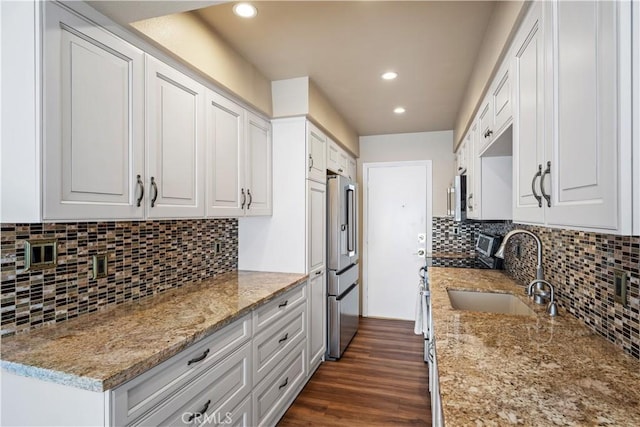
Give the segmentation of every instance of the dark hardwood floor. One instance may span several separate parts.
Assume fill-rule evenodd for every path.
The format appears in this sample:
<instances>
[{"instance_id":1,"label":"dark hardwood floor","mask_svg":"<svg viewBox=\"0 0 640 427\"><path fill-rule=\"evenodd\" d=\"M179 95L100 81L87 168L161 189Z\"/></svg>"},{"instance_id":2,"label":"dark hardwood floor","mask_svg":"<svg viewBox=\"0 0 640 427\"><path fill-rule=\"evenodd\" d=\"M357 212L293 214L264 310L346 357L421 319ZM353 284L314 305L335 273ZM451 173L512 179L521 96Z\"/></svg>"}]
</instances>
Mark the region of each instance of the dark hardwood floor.
<instances>
[{"instance_id":1,"label":"dark hardwood floor","mask_svg":"<svg viewBox=\"0 0 640 427\"><path fill-rule=\"evenodd\" d=\"M339 426L343 427L362 426L431 426L430 398L428 391L428 369L423 360L423 337L413 334L413 322L381 319L361 318L359 331L341 359L335 362L327 361L322 364L278 424L279 427L311 426Z\"/></svg>"}]
</instances>

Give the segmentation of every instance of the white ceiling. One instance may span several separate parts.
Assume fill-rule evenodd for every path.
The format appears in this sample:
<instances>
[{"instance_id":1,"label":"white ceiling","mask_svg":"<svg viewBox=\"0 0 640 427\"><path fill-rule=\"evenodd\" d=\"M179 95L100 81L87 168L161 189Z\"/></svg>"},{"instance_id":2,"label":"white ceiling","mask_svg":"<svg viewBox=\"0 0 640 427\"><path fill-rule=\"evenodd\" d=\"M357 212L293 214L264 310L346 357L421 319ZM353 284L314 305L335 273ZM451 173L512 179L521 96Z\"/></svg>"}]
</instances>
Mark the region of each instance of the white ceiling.
<instances>
[{"instance_id":1,"label":"white ceiling","mask_svg":"<svg viewBox=\"0 0 640 427\"><path fill-rule=\"evenodd\" d=\"M452 129L494 5L493 1L262 1L253 3L258 7L258 17L248 20L239 18L232 14L232 2L200 9L196 12L237 51L272 80L309 76L330 100L339 113L350 123L359 135L367 135L444 130ZM382 81L379 76L388 69L400 73L396 81ZM407 112L397 116L391 111L397 106L404 106Z\"/></svg>"}]
</instances>

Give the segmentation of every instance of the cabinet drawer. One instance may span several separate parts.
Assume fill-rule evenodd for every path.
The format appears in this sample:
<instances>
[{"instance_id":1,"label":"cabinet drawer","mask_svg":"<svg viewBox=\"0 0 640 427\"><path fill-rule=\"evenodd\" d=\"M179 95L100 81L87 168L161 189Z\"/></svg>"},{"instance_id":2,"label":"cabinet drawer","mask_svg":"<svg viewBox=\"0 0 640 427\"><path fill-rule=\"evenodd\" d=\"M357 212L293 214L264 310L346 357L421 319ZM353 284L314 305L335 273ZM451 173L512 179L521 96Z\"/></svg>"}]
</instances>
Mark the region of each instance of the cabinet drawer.
<instances>
[{"instance_id":1,"label":"cabinet drawer","mask_svg":"<svg viewBox=\"0 0 640 427\"><path fill-rule=\"evenodd\" d=\"M259 426L267 426L274 425L283 414L295 396L298 389L303 385L306 375L305 367L306 353L306 342L302 341L295 349L287 355L282 363L265 378L265 380L256 387L253 392L253 399L254 423Z\"/></svg>"},{"instance_id":2,"label":"cabinet drawer","mask_svg":"<svg viewBox=\"0 0 640 427\"><path fill-rule=\"evenodd\" d=\"M251 326L250 317L246 316L225 327L213 335L194 344L168 360L117 388L112 392L113 406L112 413L115 426L128 424L169 396L173 394L181 387L205 370L218 362L251 337Z\"/></svg>"},{"instance_id":3,"label":"cabinet drawer","mask_svg":"<svg viewBox=\"0 0 640 427\"><path fill-rule=\"evenodd\" d=\"M270 326L254 338L253 343L253 362L254 384L258 383L281 362L285 355L291 352L294 347L302 340L306 337L306 304L300 305L289 314Z\"/></svg>"},{"instance_id":4,"label":"cabinet drawer","mask_svg":"<svg viewBox=\"0 0 640 427\"><path fill-rule=\"evenodd\" d=\"M190 426L197 425L218 424L232 417L234 408L238 407L251 390L250 370L251 346L247 343L234 353L201 375L194 381L133 425L140 426Z\"/></svg>"},{"instance_id":5,"label":"cabinet drawer","mask_svg":"<svg viewBox=\"0 0 640 427\"><path fill-rule=\"evenodd\" d=\"M259 308L253 312L253 329L255 334L259 333L271 324L293 310L297 305L306 300L306 286L302 284L297 287L276 298L272 301Z\"/></svg>"}]
</instances>

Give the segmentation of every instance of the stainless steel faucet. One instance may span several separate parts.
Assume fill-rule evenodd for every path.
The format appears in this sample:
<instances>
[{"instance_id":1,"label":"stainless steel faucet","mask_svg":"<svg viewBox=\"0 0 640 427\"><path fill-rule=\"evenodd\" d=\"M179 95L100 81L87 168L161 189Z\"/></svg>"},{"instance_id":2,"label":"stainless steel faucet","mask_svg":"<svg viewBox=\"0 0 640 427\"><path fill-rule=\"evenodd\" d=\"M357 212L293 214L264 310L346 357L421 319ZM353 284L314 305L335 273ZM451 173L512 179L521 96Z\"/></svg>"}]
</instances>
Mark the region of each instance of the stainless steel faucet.
<instances>
[{"instance_id":1,"label":"stainless steel faucet","mask_svg":"<svg viewBox=\"0 0 640 427\"><path fill-rule=\"evenodd\" d=\"M557 316L558 312L557 304L555 300L555 294L553 285L547 281L542 279L534 279L529 285L527 290L527 294L534 298L534 302L538 304L542 304L546 301L549 296L549 293L542 290L545 286L549 288L550 293L550 297L549 303L547 307L547 313L552 317ZM534 289L534 285L537 285L535 291Z\"/></svg>"},{"instance_id":2,"label":"stainless steel faucet","mask_svg":"<svg viewBox=\"0 0 640 427\"><path fill-rule=\"evenodd\" d=\"M536 241L537 245L537 259L536 276L536 280L544 280L544 273L542 263L542 245L541 241L538 236L531 232L526 230L519 229L515 229L506 234L499 248L495 254L495 256L499 258L504 259L504 253L505 247L507 242L513 235L522 233L530 236Z\"/></svg>"}]
</instances>

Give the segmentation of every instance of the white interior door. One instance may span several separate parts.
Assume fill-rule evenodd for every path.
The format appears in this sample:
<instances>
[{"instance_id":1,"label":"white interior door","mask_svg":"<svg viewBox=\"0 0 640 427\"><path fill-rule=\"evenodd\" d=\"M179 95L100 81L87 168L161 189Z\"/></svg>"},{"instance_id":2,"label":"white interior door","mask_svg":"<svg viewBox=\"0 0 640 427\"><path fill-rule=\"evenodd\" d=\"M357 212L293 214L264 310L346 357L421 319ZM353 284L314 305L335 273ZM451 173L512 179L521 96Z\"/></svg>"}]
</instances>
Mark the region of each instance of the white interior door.
<instances>
[{"instance_id":1,"label":"white interior door","mask_svg":"<svg viewBox=\"0 0 640 427\"><path fill-rule=\"evenodd\" d=\"M364 165L365 192L364 199L365 210L364 223L364 302L363 311L365 316L412 320L414 319L419 268L424 264L424 255L419 255L419 249L431 251L431 161L418 162L378 163Z\"/></svg>"}]
</instances>

